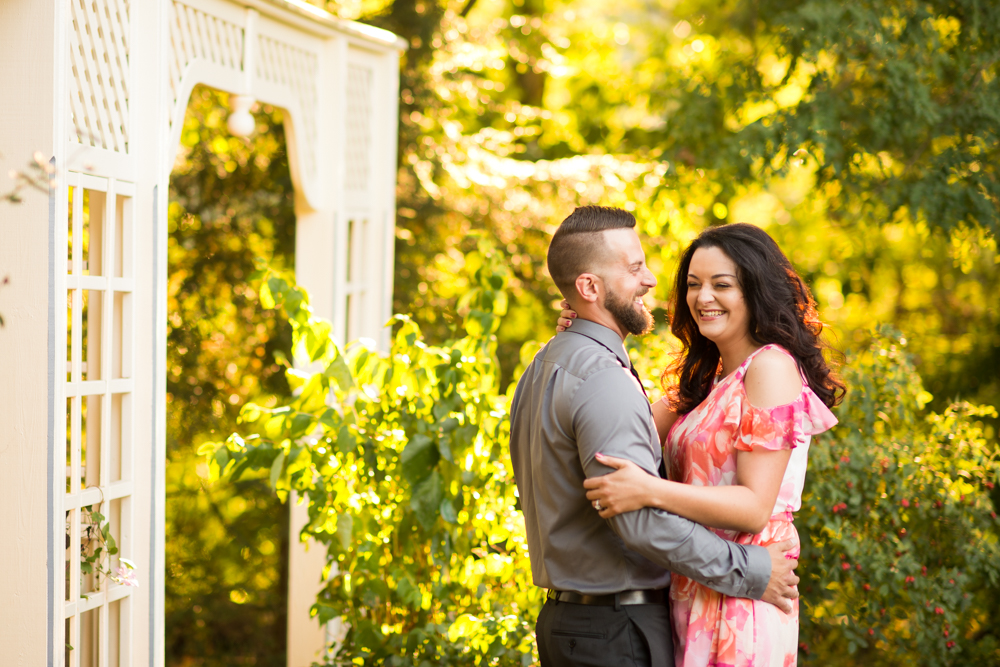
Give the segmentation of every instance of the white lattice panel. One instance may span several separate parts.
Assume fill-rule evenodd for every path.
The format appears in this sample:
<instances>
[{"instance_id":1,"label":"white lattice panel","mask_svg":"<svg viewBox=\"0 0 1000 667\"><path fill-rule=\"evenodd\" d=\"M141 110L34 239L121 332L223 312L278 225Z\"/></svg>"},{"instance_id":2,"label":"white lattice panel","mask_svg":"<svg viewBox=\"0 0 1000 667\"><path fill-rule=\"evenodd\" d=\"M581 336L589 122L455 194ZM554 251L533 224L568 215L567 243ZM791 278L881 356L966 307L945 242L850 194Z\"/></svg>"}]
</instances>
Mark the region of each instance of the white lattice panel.
<instances>
[{"instance_id":1,"label":"white lattice panel","mask_svg":"<svg viewBox=\"0 0 1000 667\"><path fill-rule=\"evenodd\" d=\"M187 65L197 59L203 59L220 66L239 72L243 69L244 27L177 1L170 3L170 39L169 78L171 89L171 110L181 93L180 86Z\"/></svg>"},{"instance_id":2,"label":"white lattice panel","mask_svg":"<svg viewBox=\"0 0 1000 667\"><path fill-rule=\"evenodd\" d=\"M303 166L308 176L314 176L316 168L317 119L316 115L318 98L317 85L318 54L261 34L258 38L258 48L256 73L258 77L271 83L286 86L297 101L301 115L301 128L302 136L298 146L303 155Z\"/></svg>"},{"instance_id":3,"label":"white lattice panel","mask_svg":"<svg viewBox=\"0 0 1000 667\"><path fill-rule=\"evenodd\" d=\"M129 5L127 0L70 0L71 27L69 32L70 42L70 139L78 143L124 154L128 152L129 126Z\"/></svg>"},{"instance_id":4,"label":"white lattice panel","mask_svg":"<svg viewBox=\"0 0 1000 667\"><path fill-rule=\"evenodd\" d=\"M65 391L65 484L62 506L66 535L63 588L64 664L68 667L117 667L133 664L131 587L114 582L85 561L101 545L92 511L104 515L119 551L98 561L105 571L115 571L121 557L133 558L134 429L134 368L135 356L133 295L135 288L134 185L115 179L71 172L67 174L68 188L65 260L66 360L62 375Z\"/></svg>"},{"instance_id":5,"label":"white lattice panel","mask_svg":"<svg viewBox=\"0 0 1000 667\"><path fill-rule=\"evenodd\" d=\"M373 73L370 67L350 63L348 70L346 98L347 108L346 118L345 169L345 189L350 192L360 192L368 189L370 180L372 138L371 134Z\"/></svg>"}]
</instances>

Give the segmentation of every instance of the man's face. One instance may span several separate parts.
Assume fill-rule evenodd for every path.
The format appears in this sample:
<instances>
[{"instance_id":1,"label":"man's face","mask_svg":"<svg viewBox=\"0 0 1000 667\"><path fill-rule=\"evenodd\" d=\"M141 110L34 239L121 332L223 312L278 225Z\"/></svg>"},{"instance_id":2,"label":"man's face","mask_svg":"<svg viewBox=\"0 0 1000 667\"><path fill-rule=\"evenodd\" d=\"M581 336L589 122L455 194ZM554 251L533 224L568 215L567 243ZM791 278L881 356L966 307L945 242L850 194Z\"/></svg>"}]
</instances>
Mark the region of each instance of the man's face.
<instances>
[{"instance_id":1,"label":"man's face","mask_svg":"<svg viewBox=\"0 0 1000 667\"><path fill-rule=\"evenodd\" d=\"M646 266L644 253L638 236L634 229L622 229L604 230L603 234L607 245L607 252L605 264L599 272L605 286L604 308L612 315L624 332L636 335L644 334L651 330L653 325L653 316L641 299L658 282Z\"/></svg>"}]
</instances>

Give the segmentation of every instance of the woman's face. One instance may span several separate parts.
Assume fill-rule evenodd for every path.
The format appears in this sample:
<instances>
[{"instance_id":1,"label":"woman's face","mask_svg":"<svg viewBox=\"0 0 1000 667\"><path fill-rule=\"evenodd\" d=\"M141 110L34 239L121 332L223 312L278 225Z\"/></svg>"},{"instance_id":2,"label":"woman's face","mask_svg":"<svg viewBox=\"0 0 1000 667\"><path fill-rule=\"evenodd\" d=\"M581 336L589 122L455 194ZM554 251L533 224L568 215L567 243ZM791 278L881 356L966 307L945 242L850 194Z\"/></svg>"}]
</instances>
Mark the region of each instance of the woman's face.
<instances>
[{"instance_id":1,"label":"woman's face","mask_svg":"<svg viewBox=\"0 0 1000 667\"><path fill-rule=\"evenodd\" d=\"M691 259L687 279L687 305L702 334L721 348L727 345L749 338L749 312L737 279L737 265L718 247L703 247L696 250Z\"/></svg>"}]
</instances>

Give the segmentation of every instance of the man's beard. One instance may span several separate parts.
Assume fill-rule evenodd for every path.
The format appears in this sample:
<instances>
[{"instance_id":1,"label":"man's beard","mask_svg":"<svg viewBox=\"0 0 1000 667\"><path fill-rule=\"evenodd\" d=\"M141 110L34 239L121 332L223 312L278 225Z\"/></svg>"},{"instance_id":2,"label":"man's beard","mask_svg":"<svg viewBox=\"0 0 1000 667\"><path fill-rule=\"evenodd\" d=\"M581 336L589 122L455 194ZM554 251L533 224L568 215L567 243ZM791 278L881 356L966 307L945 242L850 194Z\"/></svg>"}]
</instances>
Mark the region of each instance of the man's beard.
<instances>
[{"instance_id":1,"label":"man's beard","mask_svg":"<svg viewBox=\"0 0 1000 667\"><path fill-rule=\"evenodd\" d=\"M608 289L605 299L604 306L621 326L630 334L637 336L645 334L652 330L654 322L653 316L644 303L640 302L642 306L641 312L635 309L634 301L621 298L614 290Z\"/></svg>"}]
</instances>

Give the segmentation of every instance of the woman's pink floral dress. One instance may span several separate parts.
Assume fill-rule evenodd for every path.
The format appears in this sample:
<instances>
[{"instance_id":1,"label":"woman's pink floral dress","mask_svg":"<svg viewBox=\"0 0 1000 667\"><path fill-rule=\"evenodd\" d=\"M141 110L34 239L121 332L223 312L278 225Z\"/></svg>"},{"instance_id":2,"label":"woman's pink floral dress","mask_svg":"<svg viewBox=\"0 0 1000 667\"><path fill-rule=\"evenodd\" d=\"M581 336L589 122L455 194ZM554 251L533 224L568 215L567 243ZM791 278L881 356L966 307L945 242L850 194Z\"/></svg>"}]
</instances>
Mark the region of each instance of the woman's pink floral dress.
<instances>
[{"instance_id":1,"label":"woman's pink floral dress","mask_svg":"<svg viewBox=\"0 0 1000 667\"><path fill-rule=\"evenodd\" d=\"M837 423L836 418L807 384L793 403L761 410L749 404L742 379L752 359L763 349L772 348L789 353L778 345L767 345L752 353L737 370L719 382L701 405L677 420L669 433L665 447L671 480L704 487L735 484L737 451L750 451L756 447L770 450L793 449L770 521L762 533L754 535L712 528L721 537L742 544L765 545L799 537L791 519L800 506L811 436L827 430ZM796 664L798 639L798 600L789 615L765 602L725 596L685 577L674 574L670 591L675 648L675 662L678 667L733 666L787 666Z\"/></svg>"}]
</instances>

